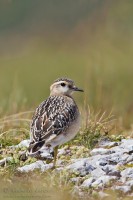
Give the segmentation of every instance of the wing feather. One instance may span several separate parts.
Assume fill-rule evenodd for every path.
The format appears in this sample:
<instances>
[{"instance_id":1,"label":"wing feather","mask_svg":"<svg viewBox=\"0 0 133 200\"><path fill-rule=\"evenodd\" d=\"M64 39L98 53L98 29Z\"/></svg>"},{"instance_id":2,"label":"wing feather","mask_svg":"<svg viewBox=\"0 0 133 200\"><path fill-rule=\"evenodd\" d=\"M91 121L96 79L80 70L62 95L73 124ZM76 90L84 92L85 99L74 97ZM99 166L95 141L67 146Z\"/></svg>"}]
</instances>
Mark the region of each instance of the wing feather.
<instances>
[{"instance_id":1,"label":"wing feather","mask_svg":"<svg viewBox=\"0 0 133 200\"><path fill-rule=\"evenodd\" d=\"M69 101L66 101L66 97L60 96L50 96L48 99L41 103L39 107L37 108L32 120L31 127L31 131L32 137L34 142L44 141L53 135L55 137L63 132L65 132L69 126L75 119L76 115L77 107L73 99L69 98Z\"/></svg>"}]
</instances>

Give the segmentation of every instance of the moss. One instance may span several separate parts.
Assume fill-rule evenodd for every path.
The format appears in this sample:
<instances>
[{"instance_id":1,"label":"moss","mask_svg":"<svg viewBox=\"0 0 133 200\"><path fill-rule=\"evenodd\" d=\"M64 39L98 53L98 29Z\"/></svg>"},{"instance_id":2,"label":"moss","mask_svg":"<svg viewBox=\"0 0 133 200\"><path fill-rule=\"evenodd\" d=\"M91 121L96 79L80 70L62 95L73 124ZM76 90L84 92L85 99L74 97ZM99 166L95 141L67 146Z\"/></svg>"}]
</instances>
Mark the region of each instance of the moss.
<instances>
[{"instance_id":1,"label":"moss","mask_svg":"<svg viewBox=\"0 0 133 200\"><path fill-rule=\"evenodd\" d=\"M18 140L19 139L15 139L11 138L12 139L6 138L0 138L0 143L4 149L7 145L8 146L17 145L19 143Z\"/></svg>"},{"instance_id":2,"label":"moss","mask_svg":"<svg viewBox=\"0 0 133 200\"><path fill-rule=\"evenodd\" d=\"M112 140L110 141L119 142L123 139L125 139L125 136L123 135L111 135L109 138Z\"/></svg>"},{"instance_id":3,"label":"moss","mask_svg":"<svg viewBox=\"0 0 133 200\"><path fill-rule=\"evenodd\" d=\"M80 133L74 141L74 144L84 146L88 149L92 149L98 142L101 136L100 132L92 132L88 129L86 129L81 133Z\"/></svg>"},{"instance_id":4,"label":"moss","mask_svg":"<svg viewBox=\"0 0 133 200\"><path fill-rule=\"evenodd\" d=\"M124 165L125 168L133 168L133 163L126 163L128 164Z\"/></svg>"},{"instance_id":5,"label":"moss","mask_svg":"<svg viewBox=\"0 0 133 200\"><path fill-rule=\"evenodd\" d=\"M99 199L99 195L97 191L93 190L92 193L92 197L95 199Z\"/></svg>"}]
</instances>

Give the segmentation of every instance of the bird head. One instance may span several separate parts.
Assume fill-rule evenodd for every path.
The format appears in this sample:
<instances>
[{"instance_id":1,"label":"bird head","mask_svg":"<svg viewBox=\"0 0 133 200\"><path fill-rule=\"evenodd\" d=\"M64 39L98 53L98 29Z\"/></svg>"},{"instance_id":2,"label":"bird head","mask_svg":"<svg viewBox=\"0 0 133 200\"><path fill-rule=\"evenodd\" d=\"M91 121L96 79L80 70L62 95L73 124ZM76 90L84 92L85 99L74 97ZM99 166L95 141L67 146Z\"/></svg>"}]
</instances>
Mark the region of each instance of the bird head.
<instances>
[{"instance_id":1,"label":"bird head","mask_svg":"<svg viewBox=\"0 0 133 200\"><path fill-rule=\"evenodd\" d=\"M72 93L76 91L83 92L83 90L77 87L76 86L72 80L67 78L60 78L54 81L54 82L50 87L50 91L51 95L62 95L71 96Z\"/></svg>"}]
</instances>

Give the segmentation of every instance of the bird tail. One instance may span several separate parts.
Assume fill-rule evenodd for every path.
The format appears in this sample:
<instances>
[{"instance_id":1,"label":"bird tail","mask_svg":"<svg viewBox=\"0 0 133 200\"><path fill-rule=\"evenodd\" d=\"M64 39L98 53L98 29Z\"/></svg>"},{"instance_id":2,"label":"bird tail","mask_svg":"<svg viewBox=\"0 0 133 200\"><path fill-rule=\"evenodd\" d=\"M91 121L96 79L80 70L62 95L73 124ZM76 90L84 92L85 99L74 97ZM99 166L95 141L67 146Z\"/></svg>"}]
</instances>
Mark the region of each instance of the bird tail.
<instances>
[{"instance_id":1,"label":"bird tail","mask_svg":"<svg viewBox=\"0 0 133 200\"><path fill-rule=\"evenodd\" d=\"M39 151L45 143L45 141L42 141L38 142L34 142L36 143L32 142L30 144L28 150L28 155L32 157L38 157L40 155L40 151Z\"/></svg>"}]
</instances>

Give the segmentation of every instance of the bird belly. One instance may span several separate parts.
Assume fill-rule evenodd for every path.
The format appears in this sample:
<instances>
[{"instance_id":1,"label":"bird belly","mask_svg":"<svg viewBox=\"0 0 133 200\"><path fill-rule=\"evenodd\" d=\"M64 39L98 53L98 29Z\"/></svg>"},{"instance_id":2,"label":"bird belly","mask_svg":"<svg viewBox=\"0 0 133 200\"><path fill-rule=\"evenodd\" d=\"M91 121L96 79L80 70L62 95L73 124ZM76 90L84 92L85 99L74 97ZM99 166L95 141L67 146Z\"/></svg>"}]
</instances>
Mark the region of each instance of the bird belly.
<instances>
[{"instance_id":1,"label":"bird belly","mask_svg":"<svg viewBox=\"0 0 133 200\"><path fill-rule=\"evenodd\" d=\"M53 148L59 145L61 145L69 141L74 138L79 130L80 126L80 116L78 116L76 120L73 122L72 123L68 129L67 128L66 132L62 133L54 138L50 142L51 147L53 147Z\"/></svg>"}]
</instances>

